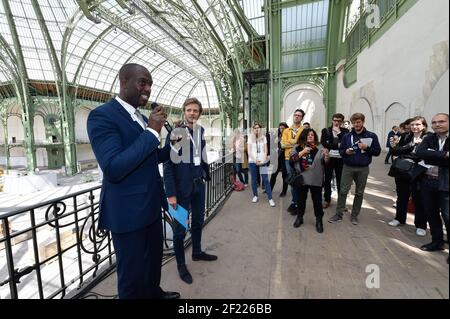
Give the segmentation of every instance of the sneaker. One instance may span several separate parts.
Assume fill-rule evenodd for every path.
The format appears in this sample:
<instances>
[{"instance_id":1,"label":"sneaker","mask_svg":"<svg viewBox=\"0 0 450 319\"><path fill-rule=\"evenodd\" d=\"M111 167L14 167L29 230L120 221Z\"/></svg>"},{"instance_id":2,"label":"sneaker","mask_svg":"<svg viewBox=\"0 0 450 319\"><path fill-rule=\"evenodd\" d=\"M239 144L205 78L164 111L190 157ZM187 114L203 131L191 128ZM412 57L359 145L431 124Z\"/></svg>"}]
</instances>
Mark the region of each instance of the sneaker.
<instances>
[{"instance_id":1,"label":"sneaker","mask_svg":"<svg viewBox=\"0 0 450 319\"><path fill-rule=\"evenodd\" d=\"M186 283L189 284L191 284L193 281L192 277L187 268L186 265L179 265L177 266L180 278Z\"/></svg>"},{"instance_id":2,"label":"sneaker","mask_svg":"<svg viewBox=\"0 0 450 319\"><path fill-rule=\"evenodd\" d=\"M336 214L327 221L330 223L337 223L342 221L342 217Z\"/></svg>"},{"instance_id":3,"label":"sneaker","mask_svg":"<svg viewBox=\"0 0 450 319\"><path fill-rule=\"evenodd\" d=\"M394 219L395 220L390 221L388 224L393 227L396 227L400 225L400 222L398 220Z\"/></svg>"},{"instance_id":4,"label":"sneaker","mask_svg":"<svg viewBox=\"0 0 450 319\"><path fill-rule=\"evenodd\" d=\"M426 230L419 228L417 228L416 231L416 235L422 237L426 236Z\"/></svg>"},{"instance_id":5,"label":"sneaker","mask_svg":"<svg viewBox=\"0 0 450 319\"><path fill-rule=\"evenodd\" d=\"M271 200L270 198L269 203L271 207L275 207L276 206L274 201L273 200L272 198Z\"/></svg>"},{"instance_id":6,"label":"sneaker","mask_svg":"<svg viewBox=\"0 0 450 319\"><path fill-rule=\"evenodd\" d=\"M248 184L244 184L244 187L247 188L248 186Z\"/></svg>"},{"instance_id":7,"label":"sneaker","mask_svg":"<svg viewBox=\"0 0 450 319\"><path fill-rule=\"evenodd\" d=\"M397 206L395 203L391 206L394 208L398 207Z\"/></svg>"},{"instance_id":8,"label":"sneaker","mask_svg":"<svg viewBox=\"0 0 450 319\"><path fill-rule=\"evenodd\" d=\"M358 218L356 216L352 216L351 219L351 223L354 225L358 225L359 223Z\"/></svg>"},{"instance_id":9,"label":"sneaker","mask_svg":"<svg viewBox=\"0 0 450 319\"><path fill-rule=\"evenodd\" d=\"M252 200L252 203L256 203L258 201L258 197L256 196L254 196Z\"/></svg>"},{"instance_id":10,"label":"sneaker","mask_svg":"<svg viewBox=\"0 0 450 319\"><path fill-rule=\"evenodd\" d=\"M347 207L345 207L344 210L344 212L349 212L349 208Z\"/></svg>"}]
</instances>

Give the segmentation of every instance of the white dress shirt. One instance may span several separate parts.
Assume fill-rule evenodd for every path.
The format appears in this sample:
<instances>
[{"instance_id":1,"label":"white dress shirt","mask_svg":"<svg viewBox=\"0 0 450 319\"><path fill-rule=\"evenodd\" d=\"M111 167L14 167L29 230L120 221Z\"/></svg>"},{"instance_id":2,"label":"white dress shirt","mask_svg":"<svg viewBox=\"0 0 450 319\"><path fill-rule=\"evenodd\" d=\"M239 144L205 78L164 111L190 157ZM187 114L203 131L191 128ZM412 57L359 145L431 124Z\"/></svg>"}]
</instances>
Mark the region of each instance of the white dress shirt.
<instances>
[{"instance_id":1,"label":"white dress shirt","mask_svg":"<svg viewBox=\"0 0 450 319\"><path fill-rule=\"evenodd\" d=\"M122 106L130 115L132 120L137 122L141 126L143 130L147 130L151 132L158 140L159 142L160 140L161 142L159 133L153 129L149 127L146 127L144 121L140 119L138 115L136 115L136 111L139 112L137 108L134 107L117 96L116 99Z\"/></svg>"}]
</instances>

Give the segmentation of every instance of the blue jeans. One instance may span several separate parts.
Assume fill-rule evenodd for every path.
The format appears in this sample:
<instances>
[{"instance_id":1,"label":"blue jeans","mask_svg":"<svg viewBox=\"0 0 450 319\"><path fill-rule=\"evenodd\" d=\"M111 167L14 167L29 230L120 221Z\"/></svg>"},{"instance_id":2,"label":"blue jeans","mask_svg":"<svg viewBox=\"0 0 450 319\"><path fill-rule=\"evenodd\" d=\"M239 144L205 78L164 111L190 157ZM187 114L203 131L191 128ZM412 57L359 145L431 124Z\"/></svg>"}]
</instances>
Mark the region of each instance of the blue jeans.
<instances>
[{"instance_id":1,"label":"blue jeans","mask_svg":"<svg viewBox=\"0 0 450 319\"><path fill-rule=\"evenodd\" d=\"M264 187L265 190L269 200L273 199L272 198L272 192L269 181L268 177L267 166L260 166L260 173ZM249 163L249 166L251 174L251 183L253 194L254 196L258 196L257 187L257 165L254 163Z\"/></svg>"},{"instance_id":2,"label":"blue jeans","mask_svg":"<svg viewBox=\"0 0 450 319\"><path fill-rule=\"evenodd\" d=\"M178 200L177 204L188 210L191 209L191 221L192 247L192 255L198 254L202 253L201 246L202 228L204 220L205 206L205 183L202 181L194 182L193 191L190 197L177 199ZM174 219L173 233L174 248L177 265L185 265L184 240L186 233L186 229Z\"/></svg>"},{"instance_id":3,"label":"blue jeans","mask_svg":"<svg viewBox=\"0 0 450 319\"><path fill-rule=\"evenodd\" d=\"M298 189L291 186L292 201L291 202L292 204L297 205L299 197L299 191ZM285 160L285 164L288 176L288 179L293 173L294 175L294 168L292 168L292 167L289 160Z\"/></svg>"},{"instance_id":4,"label":"blue jeans","mask_svg":"<svg viewBox=\"0 0 450 319\"><path fill-rule=\"evenodd\" d=\"M247 185L248 183L248 172L245 168L245 171L242 167L242 163L235 163L234 166L235 172L240 182Z\"/></svg>"}]
</instances>

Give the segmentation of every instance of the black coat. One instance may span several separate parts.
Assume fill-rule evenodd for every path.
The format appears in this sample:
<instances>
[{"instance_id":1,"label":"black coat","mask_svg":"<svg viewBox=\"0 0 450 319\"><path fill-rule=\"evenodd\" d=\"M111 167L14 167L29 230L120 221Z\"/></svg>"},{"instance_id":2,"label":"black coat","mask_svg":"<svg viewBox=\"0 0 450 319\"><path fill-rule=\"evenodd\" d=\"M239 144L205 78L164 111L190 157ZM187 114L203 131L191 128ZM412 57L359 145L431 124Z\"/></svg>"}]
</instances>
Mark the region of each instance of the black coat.
<instances>
[{"instance_id":1,"label":"black coat","mask_svg":"<svg viewBox=\"0 0 450 319\"><path fill-rule=\"evenodd\" d=\"M449 161L445 154L449 151L449 139L447 138L445 142L444 147L442 151L439 150L439 136L436 134L431 134L433 135L426 136L418 148L416 154L419 158L424 159L426 164L430 165L439 166L439 190L449 192Z\"/></svg>"}]
</instances>

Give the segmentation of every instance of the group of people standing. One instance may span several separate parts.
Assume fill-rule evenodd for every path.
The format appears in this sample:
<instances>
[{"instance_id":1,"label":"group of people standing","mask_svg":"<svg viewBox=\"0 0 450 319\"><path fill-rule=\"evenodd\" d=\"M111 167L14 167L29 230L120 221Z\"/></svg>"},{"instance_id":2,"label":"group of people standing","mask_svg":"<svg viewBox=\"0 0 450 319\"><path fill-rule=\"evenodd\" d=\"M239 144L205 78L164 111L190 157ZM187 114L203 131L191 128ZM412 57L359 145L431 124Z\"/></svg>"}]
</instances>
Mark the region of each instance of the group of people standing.
<instances>
[{"instance_id":1,"label":"group of people standing","mask_svg":"<svg viewBox=\"0 0 450 319\"><path fill-rule=\"evenodd\" d=\"M202 104L197 98L189 98L182 104L183 120L167 137L165 146L161 147L160 133L166 123L167 115L160 106L155 107L147 119L139 110L149 101L153 80L148 70L139 64L126 64L119 71L120 95L89 113L87 129L92 148L103 173L99 212L99 229L111 231L116 257L119 298L149 298L172 299L181 297L179 293L164 291L160 286L163 244L162 221L162 210L168 210L168 204L175 210L180 206L191 212L192 261L215 261L217 257L202 250L201 243L205 204L205 184L210 178L206 156L204 130L197 122L202 113ZM365 115L360 113L353 114L350 119L353 128L346 127L343 114L333 114L331 126L322 130L320 138L314 129L301 124L306 113L300 109L294 111L292 127L280 122L276 136L263 133L261 124L255 123L249 138L240 133L232 139L232 149L235 158L235 171L243 184L248 185L247 163L251 174L252 202L258 202L258 181L263 185L270 206L275 207L272 192L278 173L282 172L283 182L281 196L287 196L288 181L291 185L291 203L287 210L297 217L293 226L299 228L303 223L308 192L311 193L316 221L316 232L323 233L323 209L330 207L332 178L336 176L338 199L335 215L328 219L330 223L342 222L347 196L354 181L356 190L351 212L351 223L357 226L372 157L380 155L381 149L377 135L364 127ZM422 236L429 222L433 242L420 247L427 251L444 250L444 244L441 214L446 227L448 240L449 205L448 172L449 144L448 139L449 115L440 113L432 118L433 134L427 132L428 125L423 117L418 116L399 126L405 130L401 136L394 135L388 138L392 156L409 159L427 169L411 183L396 177L397 193L397 215L389 224L395 227L405 224L407 201L412 193L415 205L417 234ZM184 240L187 230L180 222L174 219L174 248L179 276L185 283L192 283L193 279L186 266ZM158 164L164 163L164 175L159 174Z\"/></svg>"},{"instance_id":2,"label":"group of people standing","mask_svg":"<svg viewBox=\"0 0 450 319\"><path fill-rule=\"evenodd\" d=\"M261 151L264 157L250 163L252 180L253 202L258 200L257 187L258 183L256 166L260 167L260 174L271 206L275 206L272 196L272 191L279 173L282 173L283 186L280 197L285 197L291 183L291 203L287 210L293 215L297 216L293 226L297 228L303 224L308 191L311 195L316 219L316 230L320 233L324 232L323 223L324 210L331 205L332 181L335 176L338 195L335 213L328 221L333 224L342 221L344 213L347 209L346 201L353 182L355 183L355 193L349 221L354 225L358 225L360 213L372 158L380 155L381 148L377 135L365 129L365 115L357 112L350 117L351 129L343 114L333 114L331 127L322 129L320 139L315 130L301 124L306 112L298 108L293 115L293 123L290 127L284 122L280 123L275 136L270 133L261 134L261 124L255 123L250 136L258 136L256 140L250 137L246 149L243 145L235 164L237 173L242 171L242 164L239 160L248 148L248 155ZM396 227L406 224L408 201L412 197L415 209L415 217L416 235L425 236L428 222L433 241L420 247L424 251L444 250L443 220L446 228L448 242L448 200L449 196L448 183L448 114L441 113L435 115L432 120L433 133L429 132L426 119L420 115L392 128L386 144L389 150L385 160L386 165L396 158L409 159L419 167L417 176L412 180L399 176L395 176L397 197L395 218L387 224ZM271 149L277 151L277 156L269 159L267 148L269 143L277 147ZM268 178L270 163L274 168L269 183ZM239 133L243 141L245 135ZM237 143L234 149L237 153ZM261 149L258 145L265 145Z\"/></svg>"},{"instance_id":3,"label":"group of people standing","mask_svg":"<svg viewBox=\"0 0 450 319\"><path fill-rule=\"evenodd\" d=\"M322 129L320 138L314 129L310 127L309 123L301 125L306 113L298 108L293 114L293 123L290 127L284 122L279 124L277 135L273 136L270 132L263 134L259 123L255 123L247 143L244 135L240 133L233 139L236 173L239 174L242 170L243 164L241 160L245 151L249 154L253 197L252 202L256 203L258 199L257 187L259 173L264 184L264 190L268 196L270 206L275 206L272 196L272 191L279 173L282 172L283 185L280 197L286 196L289 183L291 184L291 203L287 210L297 217L293 226L297 228L302 225L306 207L307 193L311 193L316 221L316 230L321 234L324 230L323 224L324 208L330 207L333 175L335 176L339 195L336 213L328 222L335 223L342 220L343 212L346 208L345 203L353 181L356 185L355 199L352 207L351 222L357 225L372 156L377 156L382 152L376 134L368 131L364 126L365 116L360 113L354 114L350 120L353 125L351 132L343 114L338 113L332 116L332 126ZM268 184L269 167L273 168L272 175ZM268 152L267 144L275 146L272 151ZM278 154L271 157L272 164L269 160L270 152ZM322 202L322 188L324 190ZM254 154L260 154L256 158Z\"/></svg>"},{"instance_id":4,"label":"group of people standing","mask_svg":"<svg viewBox=\"0 0 450 319\"><path fill-rule=\"evenodd\" d=\"M448 169L449 147L448 135L449 125L449 114L440 113L433 116L431 124L434 133L429 131L427 120L421 116L411 118L400 124L398 132L393 129L393 134L388 135L388 141L391 154L399 159L408 160L414 164L419 173L415 174L411 178L394 174L397 194L395 218L388 224L393 227L398 227L406 224L408 204L411 197L414 207L414 221L417 236L425 236L428 222L433 241L420 247L425 251L437 251L444 250L444 244L443 223L447 231L447 241L448 243L449 219L449 190L448 186L449 180Z\"/></svg>"}]
</instances>

